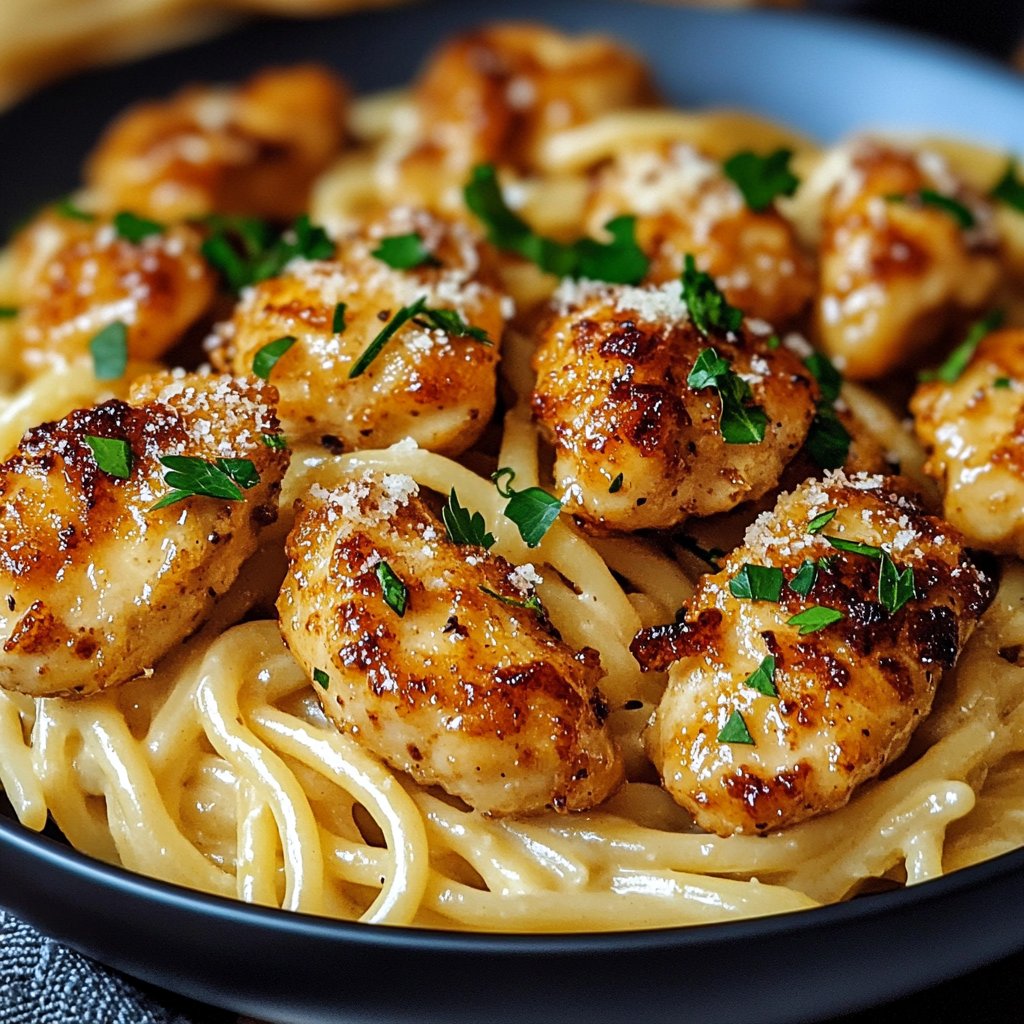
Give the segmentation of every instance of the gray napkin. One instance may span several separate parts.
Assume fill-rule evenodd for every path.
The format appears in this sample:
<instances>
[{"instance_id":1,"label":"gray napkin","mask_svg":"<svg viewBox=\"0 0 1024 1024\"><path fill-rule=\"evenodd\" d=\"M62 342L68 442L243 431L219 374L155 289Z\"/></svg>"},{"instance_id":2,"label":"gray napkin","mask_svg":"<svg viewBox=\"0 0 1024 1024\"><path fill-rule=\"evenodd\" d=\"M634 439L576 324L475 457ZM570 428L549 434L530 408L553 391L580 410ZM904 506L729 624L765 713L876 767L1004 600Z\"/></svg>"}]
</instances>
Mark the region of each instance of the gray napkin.
<instances>
[{"instance_id":1,"label":"gray napkin","mask_svg":"<svg viewBox=\"0 0 1024 1024\"><path fill-rule=\"evenodd\" d=\"M43 936L30 926L0 909L0 1024L229 1024L233 1017L216 1010L204 1008L132 981Z\"/></svg>"}]
</instances>

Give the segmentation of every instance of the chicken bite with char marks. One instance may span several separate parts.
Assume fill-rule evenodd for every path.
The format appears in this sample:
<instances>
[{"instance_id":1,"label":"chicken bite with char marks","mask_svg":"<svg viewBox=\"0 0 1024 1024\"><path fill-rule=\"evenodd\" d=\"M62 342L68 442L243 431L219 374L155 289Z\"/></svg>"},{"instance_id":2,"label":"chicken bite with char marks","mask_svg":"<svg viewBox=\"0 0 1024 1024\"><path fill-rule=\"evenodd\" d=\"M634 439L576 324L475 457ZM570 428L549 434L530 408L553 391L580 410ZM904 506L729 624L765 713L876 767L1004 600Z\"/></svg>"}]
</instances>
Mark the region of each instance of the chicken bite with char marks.
<instances>
[{"instance_id":1,"label":"chicken bite with char marks","mask_svg":"<svg viewBox=\"0 0 1024 1024\"><path fill-rule=\"evenodd\" d=\"M219 596L231 586L246 558L255 551L260 531L277 518L277 494L289 459L288 452L268 447L263 438L278 433L274 389L257 381L215 377L164 375L139 382L129 403L114 399L28 431L15 454L0 466L0 686L36 696L82 696L125 682L142 672L200 625ZM245 485L236 487L240 500L195 496L161 509L152 506L171 492L161 457L182 456L208 468L225 459Z\"/></svg>"},{"instance_id":2,"label":"chicken bite with char marks","mask_svg":"<svg viewBox=\"0 0 1024 1024\"><path fill-rule=\"evenodd\" d=\"M633 642L633 653L646 669L669 669L669 685L647 733L648 748L666 789L706 829L722 835L778 830L845 805L855 789L903 752L916 725L929 713L941 674L953 667L978 618L994 596L996 581L965 552L961 536L944 521L925 514L901 479L839 473L797 487L748 529L746 543L727 558L722 572L702 578L681 623L641 631Z\"/></svg>"},{"instance_id":3,"label":"chicken bite with char marks","mask_svg":"<svg viewBox=\"0 0 1024 1024\"><path fill-rule=\"evenodd\" d=\"M554 475L558 490L567 494L566 507L593 526L615 529L671 528L691 516L707 516L757 498L776 485L783 469L802 445L815 412L818 386L795 354L745 330L709 338L700 333L679 296L678 281L657 287L637 288L573 283L562 287L533 359L538 376L532 401L535 418L555 447ZM723 406L722 389L749 386L749 396L738 406L764 411L763 440L740 444L720 422ZM693 387L688 381L703 353L711 349L729 365L716 386Z\"/></svg>"},{"instance_id":4,"label":"chicken bite with char marks","mask_svg":"<svg viewBox=\"0 0 1024 1024\"><path fill-rule=\"evenodd\" d=\"M533 590L538 578L530 566L516 567L481 547L454 544L417 494L417 486L409 476L368 473L331 492L316 485L300 507L288 544L289 569L278 603L282 631L289 648L311 676L328 716L382 759L425 785L438 785L480 811L495 814L530 814L544 810L573 811L595 806L617 788L623 776L622 759L604 723L608 712L597 685L602 673L596 651L569 649L547 620Z\"/></svg>"}]
</instances>

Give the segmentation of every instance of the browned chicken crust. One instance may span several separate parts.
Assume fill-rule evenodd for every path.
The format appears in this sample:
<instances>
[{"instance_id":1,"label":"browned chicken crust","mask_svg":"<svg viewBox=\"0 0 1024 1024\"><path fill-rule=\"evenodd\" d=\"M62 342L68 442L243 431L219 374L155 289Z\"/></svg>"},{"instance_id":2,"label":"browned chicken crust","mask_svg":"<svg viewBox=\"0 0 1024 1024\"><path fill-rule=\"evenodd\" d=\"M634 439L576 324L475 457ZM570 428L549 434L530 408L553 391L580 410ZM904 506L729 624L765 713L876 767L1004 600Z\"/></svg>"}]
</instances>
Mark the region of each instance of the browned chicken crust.
<instances>
[{"instance_id":1,"label":"browned chicken crust","mask_svg":"<svg viewBox=\"0 0 1024 1024\"><path fill-rule=\"evenodd\" d=\"M641 631L631 647L641 664L650 669L670 668L669 685L647 734L648 748L669 792L705 829L721 834L774 831L845 805L856 788L904 751L914 727L928 714L941 673L951 668L995 591L995 579L965 552L960 534L942 520L924 513L902 479L838 474L797 487L749 529L745 544L729 556L720 574L704 576L680 623ZM886 549L898 570L912 569L917 596L891 614L879 599L879 558L834 548L829 536ZM747 564L782 568L786 581L779 602L736 597L729 585ZM842 620L805 635L789 619L813 605L840 611ZM769 656L775 660L775 697L765 695L745 682ZM806 598L789 587L801 565L828 557ZM725 742L718 736L736 711L741 715L754 743ZM837 515L817 533L808 533L808 523L832 508Z\"/></svg>"},{"instance_id":2,"label":"browned chicken crust","mask_svg":"<svg viewBox=\"0 0 1024 1024\"><path fill-rule=\"evenodd\" d=\"M777 484L782 470L801 447L812 420L818 393L816 383L797 357L785 348L769 348L765 339L745 330L732 337L707 338L689 321L675 281L655 289L592 285L564 286L551 316L542 328L533 362L538 375L532 401L534 416L555 447L555 479L569 509L593 526L626 530L673 527L689 517L710 515L759 497ZM750 382L753 403L763 408L768 420L764 440L753 444L727 444L719 426L721 399L713 389L695 390L686 381L703 349L711 348L731 361L733 370Z\"/></svg>"},{"instance_id":3,"label":"browned chicken crust","mask_svg":"<svg viewBox=\"0 0 1024 1024\"><path fill-rule=\"evenodd\" d=\"M254 380L169 375L144 382L134 391L132 405L115 399L28 431L15 454L0 467L0 685L36 696L82 696L123 682L145 671L170 647L192 632L233 582L244 560L254 551L260 531L277 518L277 496L289 454L263 444L263 435L277 433L274 389ZM261 478L238 502L199 496L157 511L150 507L169 492L159 458L170 455L250 460ZM129 479L120 479L101 469L85 436L127 441L133 456Z\"/></svg>"},{"instance_id":4,"label":"browned chicken crust","mask_svg":"<svg viewBox=\"0 0 1024 1024\"><path fill-rule=\"evenodd\" d=\"M541 613L523 605L534 595L532 567L517 568L480 547L455 545L416 493L416 485L408 476L368 474L331 493L315 486L307 503L302 503L288 545L289 569L278 603L283 635L296 658L320 685L316 687L328 716L382 759L426 785L438 785L476 809L493 814L531 814L549 807L559 811L583 810L600 802L619 786L623 773L622 760L604 724L608 712L597 685L603 671L593 650L572 651ZM379 573L385 563L407 588L407 605L402 616L386 602Z\"/></svg>"}]
</instances>

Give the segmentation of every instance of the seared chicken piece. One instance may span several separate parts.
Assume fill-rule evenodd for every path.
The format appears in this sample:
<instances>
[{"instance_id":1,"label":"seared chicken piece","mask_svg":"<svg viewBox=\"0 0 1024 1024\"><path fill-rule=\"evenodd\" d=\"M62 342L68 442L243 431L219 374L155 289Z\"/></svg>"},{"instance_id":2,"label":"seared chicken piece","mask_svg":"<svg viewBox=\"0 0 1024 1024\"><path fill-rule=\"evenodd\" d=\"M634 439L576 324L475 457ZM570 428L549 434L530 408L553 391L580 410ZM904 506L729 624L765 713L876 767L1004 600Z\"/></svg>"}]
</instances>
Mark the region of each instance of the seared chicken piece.
<instances>
[{"instance_id":1,"label":"seared chicken piece","mask_svg":"<svg viewBox=\"0 0 1024 1024\"><path fill-rule=\"evenodd\" d=\"M610 219L623 214L635 215L637 241L651 261L648 279L657 283L678 279L683 268L683 253L694 253L698 267L713 276L729 301L751 316L761 318L779 328L795 320L810 303L815 286L813 265L800 248L794 230L772 206L758 213L748 208L738 187L725 176L720 163L701 154L691 146L678 144L660 148L623 152L599 174L588 204L587 226L595 236Z\"/></svg>"},{"instance_id":2,"label":"seared chicken piece","mask_svg":"<svg viewBox=\"0 0 1024 1024\"><path fill-rule=\"evenodd\" d=\"M1001 274L991 205L952 174L943 159L932 153L913 154L863 140L844 153L833 156L830 166L841 167L841 175L825 200L816 323L822 346L850 379L875 379L908 362L960 318L983 307L992 295Z\"/></svg>"},{"instance_id":3,"label":"seared chicken piece","mask_svg":"<svg viewBox=\"0 0 1024 1024\"><path fill-rule=\"evenodd\" d=\"M422 212L399 209L343 244L336 261L293 261L280 277L265 281L244 293L231 321L221 328L210 355L216 365L238 374L250 373L260 350L283 336L297 339L273 368L271 379L281 393L280 415L290 439L334 437L351 450L386 446L410 436L421 446L450 456L462 452L476 440L493 414L499 344L512 304L491 286L474 236L464 226L448 224ZM430 260L409 270L394 269L372 255L385 238L417 234ZM355 365L398 314L423 298L427 308L403 324L359 375L350 377ZM484 331L487 341L465 335L430 320L430 310L455 311L465 327Z\"/></svg>"},{"instance_id":4,"label":"seared chicken piece","mask_svg":"<svg viewBox=\"0 0 1024 1024\"><path fill-rule=\"evenodd\" d=\"M939 482L944 498L944 516L968 537L972 544L992 550L1024 556L1024 329L1006 329L985 337L964 372L952 384L937 380L920 385L911 403L917 435L930 455L924 469Z\"/></svg>"},{"instance_id":5,"label":"seared chicken piece","mask_svg":"<svg viewBox=\"0 0 1024 1024\"><path fill-rule=\"evenodd\" d=\"M838 473L800 486L749 527L745 545L729 555L720 574L703 577L681 623L642 631L633 642L634 654L645 668L670 669L669 684L647 734L648 748L669 793L706 829L722 835L778 830L845 805L858 785L875 776L905 749L915 725L928 714L941 673L951 668L995 591L995 581L967 557L958 533L941 519L924 514L900 479ZM823 525L813 520L833 510L834 517ZM840 545L865 545L854 550L836 548Z\"/></svg>"},{"instance_id":6,"label":"seared chicken piece","mask_svg":"<svg viewBox=\"0 0 1024 1024\"><path fill-rule=\"evenodd\" d=\"M406 195L410 189L426 203L432 203L446 187L461 186L476 163L496 163L534 170L538 152L546 136L614 110L653 104L655 94L646 66L638 57L602 36L570 37L540 25L510 23L487 26L453 39L436 53L416 87L414 97L419 117L418 143L401 161L398 168Z\"/></svg>"},{"instance_id":7,"label":"seared chicken piece","mask_svg":"<svg viewBox=\"0 0 1024 1024\"><path fill-rule=\"evenodd\" d=\"M748 330L707 339L689 319L676 281L657 287L640 288L568 283L561 287L533 360L538 377L532 401L534 416L555 447L554 480L569 509L592 525L616 529L671 528L691 516L707 516L759 497L777 484L782 470L802 445L815 411L818 387L797 356L785 348L773 348ZM711 348L731 364L726 377L740 375L752 392L743 409L762 409L767 418L760 443L727 443L720 420L724 403L719 392L729 386L695 388L686 383L703 353Z\"/></svg>"},{"instance_id":8,"label":"seared chicken piece","mask_svg":"<svg viewBox=\"0 0 1024 1024\"><path fill-rule=\"evenodd\" d=\"M140 674L201 623L216 599L229 588L245 559L255 550L260 531L276 519L279 486L288 463L288 452L268 447L263 438L278 434L273 388L253 380L166 374L139 382L130 404L115 399L28 431L15 455L0 466L0 685L35 696L82 696L119 684ZM240 501L196 495L159 510L151 507L171 492L160 458L183 455L230 485L232 480L209 465L221 459L238 476ZM114 453L96 454L88 439L112 439Z\"/></svg>"},{"instance_id":9,"label":"seared chicken piece","mask_svg":"<svg viewBox=\"0 0 1024 1024\"><path fill-rule=\"evenodd\" d=\"M313 65L263 71L236 88L189 87L169 99L132 106L111 125L86 167L87 182L102 208L111 212L124 209L162 220L177 220L213 213L250 215L285 220L307 211L310 185L338 154L343 146L347 93L341 82L327 69Z\"/></svg>"},{"instance_id":10,"label":"seared chicken piece","mask_svg":"<svg viewBox=\"0 0 1024 1024\"><path fill-rule=\"evenodd\" d=\"M287 548L290 567L278 603L284 639L313 680L328 716L382 759L426 785L438 785L480 811L495 814L583 810L600 802L619 786L623 773L622 760L604 724L607 711L596 683L603 674L595 651L572 652L546 620L533 590L537 578L530 565L517 568L480 547L455 545L417 495L417 485L409 476L367 473L332 492L316 486L300 508Z\"/></svg>"},{"instance_id":11,"label":"seared chicken piece","mask_svg":"<svg viewBox=\"0 0 1024 1024\"><path fill-rule=\"evenodd\" d=\"M200 252L202 238L195 229L182 225L154 232L134 243L120 236L112 221L90 222L61 215L55 208L43 214L19 234L14 244L14 271L20 300L16 328L22 368L30 373L65 364L89 353L89 341L101 330L118 321L125 325L129 356L142 360L156 359L180 339L186 330L208 309L214 296L215 277Z\"/></svg>"}]
</instances>

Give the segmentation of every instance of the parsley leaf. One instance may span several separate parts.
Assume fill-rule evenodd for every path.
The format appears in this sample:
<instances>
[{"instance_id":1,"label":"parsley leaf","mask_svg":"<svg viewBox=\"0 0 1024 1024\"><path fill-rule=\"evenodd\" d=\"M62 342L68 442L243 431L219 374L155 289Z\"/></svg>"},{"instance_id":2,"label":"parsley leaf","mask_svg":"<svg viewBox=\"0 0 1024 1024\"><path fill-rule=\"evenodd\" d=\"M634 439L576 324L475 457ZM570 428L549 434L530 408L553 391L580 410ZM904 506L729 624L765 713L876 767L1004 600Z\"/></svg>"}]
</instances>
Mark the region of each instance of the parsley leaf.
<instances>
[{"instance_id":1,"label":"parsley leaf","mask_svg":"<svg viewBox=\"0 0 1024 1024\"><path fill-rule=\"evenodd\" d=\"M838 509L828 509L816 516L807 523L807 532L813 534L820 532L837 514Z\"/></svg>"},{"instance_id":2,"label":"parsley leaf","mask_svg":"<svg viewBox=\"0 0 1024 1024\"><path fill-rule=\"evenodd\" d=\"M1024 213L1024 183L1017 177L1017 162L1012 156L1009 160L1002 176L990 192L990 196L1001 201L1012 208Z\"/></svg>"},{"instance_id":3,"label":"parsley leaf","mask_svg":"<svg viewBox=\"0 0 1024 1024\"><path fill-rule=\"evenodd\" d=\"M122 211L115 214L114 219L114 227L119 237L134 244L136 244L153 235L162 234L166 229L165 225L157 221L145 218L128 211Z\"/></svg>"},{"instance_id":4,"label":"parsley leaf","mask_svg":"<svg viewBox=\"0 0 1024 1024\"><path fill-rule=\"evenodd\" d=\"M816 352L804 359L804 364L818 382L822 402L833 404L839 397L842 381L841 375L829 358L822 353Z\"/></svg>"},{"instance_id":5,"label":"parsley leaf","mask_svg":"<svg viewBox=\"0 0 1024 1024\"><path fill-rule=\"evenodd\" d=\"M947 196L932 189L924 188L909 194L891 194L885 197L890 202L912 203L922 206L929 206L941 210L949 215L961 229L969 229L975 225L975 217L969 208L954 198Z\"/></svg>"},{"instance_id":6,"label":"parsley leaf","mask_svg":"<svg viewBox=\"0 0 1024 1024\"><path fill-rule=\"evenodd\" d=\"M314 668L313 673L313 680L324 689L328 689L330 680L327 672L319 668Z\"/></svg>"},{"instance_id":7,"label":"parsley leaf","mask_svg":"<svg viewBox=\"0 0 1024 1024\"><path fill-rule=\"evenodd\" d=\"M776 669L776 662L774 657L769 655L764 658L758 668L742 682L748 686L769 697L778 697L778 692L774 684L774 677Z\"/></svg>"},{"instance_id":8,"label":"parsley leaf","mask_svg":"<svg viewBox=\"0 0 1024 1024\"><path fill-rule=\"evenodd\" d=\"M422 314L432 326L444 331L454 337L471 337L482 344L490 346L493 342L484 329L466 323L457 310L451 309L445 309L423 308Z\"/></svg>"},{"instance_id":9,"label":"parsley leaf","mask_svg":"<svg viewBox=\"0 0 1024 1024\"><path fill-rule=\"evenodd\" d=\"M494 483L499 493L502 497L509 498L515 493L511 486L516 476L515 470L510 467L500 467L489 476Z\"/></svg>"},{"instance_id":10,"label":"parsley leaf","mask_svg":"<svg viewBox=\"0 0 1024 1024\"><path fill-rule=\"evenodd\" d=\"M798 613L787 620L787 624L798 626L800 635L805 635L819 631L845 618L844 613L835 609L815 605Z\"/></svg>"},{"instance_id":11,"label":"parsley leaf","mask_svg":"<svg viewBox=\"0 0 1024 1024\"><path fill-rule=\"evenodd\" d=\"M521 608L534 611L543 616L546 616L546 612L538 596L534 594L524 599L518 599L507 597L483 585L479 585L479 590L509 606Z\"/></svg>"},{"instance_id":12,"label":"parsley leaf","mask_svg":"<svg viewBox=\"0 0 1024 1024\"><path fill-rule=\"evenodd\" d=\"M425 245L421 236L417 232L387 237L381 239L378 248L372 251L373 256L393 269L408 270L423 266L440 266L440 262Z\"/></svg>"},{"instance_id":13,"label":"parsley leaf","mask_svg":"<svg viewBox=\"0 0 1024 1024\"><path fill-rule=\"evenodd\" d=\"M347 325L346 320L347 304L343 302L338 302L335 306L332 318L332 332L338 334L343 333L346 329Z\"/></svg>"},{"instance_id":14,"label":"parsley leaf","mask_svg":"<svg viewBox=\"0 0 1024 1024\"><path fill-rule=\"evenodd\" d=\"M623 485L624 479L623 473L619 472L612 481L608 489L608 494L614 494L620 491Z\"/></svg>"},{"instance_id":15,"label":"parsley leaf","mask_svg":"<svg viewBox=\"0 0 1024 1024\"><path fill-rule=\"evenodd\" d=\"M1010 389L1012 385L1010 378L1005 376L997 377L993 382L993 387L997 389Z\"/></svg>"},{"instance_id":16,"label":"parsley leaf","mask_svg":"<svg viewBox=\"0 0 1024 1024\"><path fill-rule=\"evenodd\" d=\"M848 540L830 535L824 535L824 539L828 541L831 546L841 551L862 555L871 558L881 558L883 552L881 548L876 546Z\"/></svg>"},{"instance_id":17,"label":"parsley leaf","mask_svg":"<svg viewBox=\"0 0 1024 1024\"><path fill-rule=\"evenodd\" d=\"M151 511L163 508L190 497L198 495L237 501L243 500L244 496L239 486L250 488L260 481L259 475L253 463L247 459L230 459L220 458L212 462L193 456L162 456L159 462L168 469L163 480L173 490L150 507Z\"/></svg>"},{"instance_id":18,"label":"parsley leaf","mask_svg":"<svg viewBox=\"0 0 1024 1024\"><path fill-rule=\"evenodd\" d=\"M718 742L756 745L740 712L735 710L717 736Z\"/></svg>"},{"instance_id":19,"label":"parsley leaf","mask_svg":"<svg viewBox=\"0 0 1024 1024\"><path fill-rule=\"evenodd\" d=\"M913 568L908 566L900 572L887 552L883 552L880 569L878 588L878 600L889 613L893 614L917 596L914 577Z\"/></svg>"},{"instance_id":20,"label":"parsley leaf","mask_svg":"<svg viewBox=\"0 0 1024 1024\"><path fill-rule=\"evenodd\" d=\"M55 211L60 215L67 218L87 222L93 222L97 219L95 214L84 210L75 204L70 197L65 197L55 202L54 207Z\"/></svg>"},{"instance_id":21,"label":"parsley leaf","mask_svg":"<svg viewBox=\"0 0 1024 1024\"><path fill-rule=\"evenodd\" d=\"M252 370L255 375L263 380L268 381L273 370L280 358L296 344L297 340L295 336L288 335L276 339L261 347L254 356L252 364Z\"/></svg>"},{"instance_id":22,"label":"parsley leaf","mask_svg":"<svg viewBox=\"0 0 1024 1024\"><path fill-rule=\"evenodd\" d=\"M780 600L784 577L781 568L754 565L747 562L729 582L729 589L732 595L739 598L777 602Z\"/></svg>"},{"instance_id":23,"label":"parsley leaf","mask_svg":"<svg viewBox=\"0 0 1024 1024\"><path fill-rule=\"evenodd\" d=\"M740 151L724 162L723 171L739 188L748 207L759 213L769 207L777 196L791 196L801 181L790 171L789 164L793 154L791 150L782 148L762 157L749 150Z\"/></svg>"},{"instance_id":24,"label":"parsley leaf","mask_svg":"<svg viewBox=\"0 0 1024 1024\"><path fill-rule=\"evenodd\" d=\"M755 444L763 441L767 425L767 417L762 407L747 404L752 400L752 393L748 384L732 370L728 361L718 355L712 347L700 352L687 378L687 384L697 390L711 387L718 392L721 403L719 426L723 438L727 444Z\"/></svg>"},{"instance_id":25,"label":"parsley leaf","mask_svg":"<svg viewBox=\"0 0 1024 1024\"><path fill-rule=\"evenodd\" d=\"M107 381L120 379L124 375L128 361L128 335L126 325L121 321L115 321L102 329L90 340L89 347L93 362L94 377L99 381Z\"/></svg>"},{"instance_id":26,"label":"parsley leaf","mask_svg":"<svg viewBox=\"0 0 1024 1024\"><path fill-rule=\"evenodd\" d=\"M742 311L730 305L709 274L697 270L693 254L687 253L684 258L684 267L682 275L682 297L687 307L691 321L706 338L713 332L734 332L740 329L743 319Z\"/></svg>"},{"instance_id":27,"label":"parsley leaf","mask_svg":"<svg viewBox=\"0 0 1024 1024\"><path fill-rule=\"evenodd\" d=\"M133 462L133 455L129 444L126 440L88 435L84 435L83 439L92 451L94 459L99 469L111 476L121 479L129 479Z\"/></svg>"},{"instance_id":28,"label":"parsley leaf","mask_svg":"<svg viewBox=\"0 0 1024 1024\"><path fill-rule=\"evenodd\" d=\"M288 448L288 444L287 439L284 434L279 433L277 434L264 433L260 435L262 443L268 448L272 450L284 450Z\"/></svg>"},{"instance_id":29,"label":"parsley leaf","mask_svg":"<svg viewBox=\"0 0 1024 1024\"><path fill-rule=\"evenodd\" d=\"M925 371L918 375L920 381L938 381L948 384L955 383L963 373L982 341L991 333L999 328L1003 323L1005 314L1002 309L995 309L972 325L963 341L954 349L946 360L935 370Z\"/></svg>"},{"instance_id":30,"label":"parsley leaf","mask_svg":"<svg viewBox=\"0 0 1024 1024\"><path fill-rule=\"evenodd\" d=\"M515 523L523 541L532 548L537 546L557 518L562 508L562 502L539 487L530 487L520 491L514 491L504 511L504 515Z\"/></svg>"},{"instance_id":31,"label":"parsley leaf","mask_svg":"<svg viewBox=\"0 0 1024 1024\"><path fill-rule=\"evenodd\" d=\"M354 379L364 373L388 342L405 324L424 311L428 297L422 296L411 305L402 307L388 322L371 342L352 366L348 375L349 379Z\"/></svg>"},{"instance_id":32,"label":"parsley leaf","mask_svg":"<svg viewBox=\"0 0 1024 1024\"><path fill-rule=\"evenodd\" d=\"M547 272L560 277L586 278L614 283L637 284L647 272L649 261L635 241L635 217L619 216L607 223L604 228L611 236L609 243L587 238L566 244L536 234L526 221L509 208L505 200L493 165L483 164L475 167L463 191L466 205L485 226L488 240L501 249L518 254Z\"/></svg>"},{"instance_id":33,"label":"parsley leaf","mask_svg":"<svg viewBox=\"0 0 1024 1024\"><path fill-rule=\"evenodd\" d=\"M812 559L804 561L788 584L790 589L801 596L806 597L813 588L817 578L818 566Z\"/></svg>"},{"instance_id":34,"label":"parsley leaf","mask_svg":"<svg viewBox=\"0 0 1024 1024\"><path fill-rule=\"evenodd\" d=\"M19 309L15 306L0 306L0 319L12 319L18 316Z\"/></svg>"},{"instance_id":35,"label":"parsley leaf","mask_svg":"<svg viewBox=\"0 0 1024 1024\"><path fill-rule=\"evenodd\" d=\"M376 564L376 575L381 585L384 601L399 617L403 617L406 610L408 598L408 591L406 586L400 578L394 572L386 561L382 560Z\"/></svg>"},{"instance_id":36,"label":"parsley leaf","mask_svg":"<svg viewBox=\"0 0 1024 1024\"><path fill-rule=\"evenodd\" d=\"M456 491L452 488L447 502L441 509L442 519L449 539L457 544L474 545L489 549L495 544L496 538L486 530L486 524L481 512L471 512L460 504Z\"/></svg>"},{"instance_id":37,"label":"parsley leaf","mask_svg":"<svg viewBox=\"0 0 1024 1024\"><path fill-rule=\"evenodd\" d=\"M814 462L822 469L836 469L842 467L847 457L853 439L843 424L839 421L833 408L825 404L820 403L805 440L806 450Z\"/></svg>"}]
</instances>

